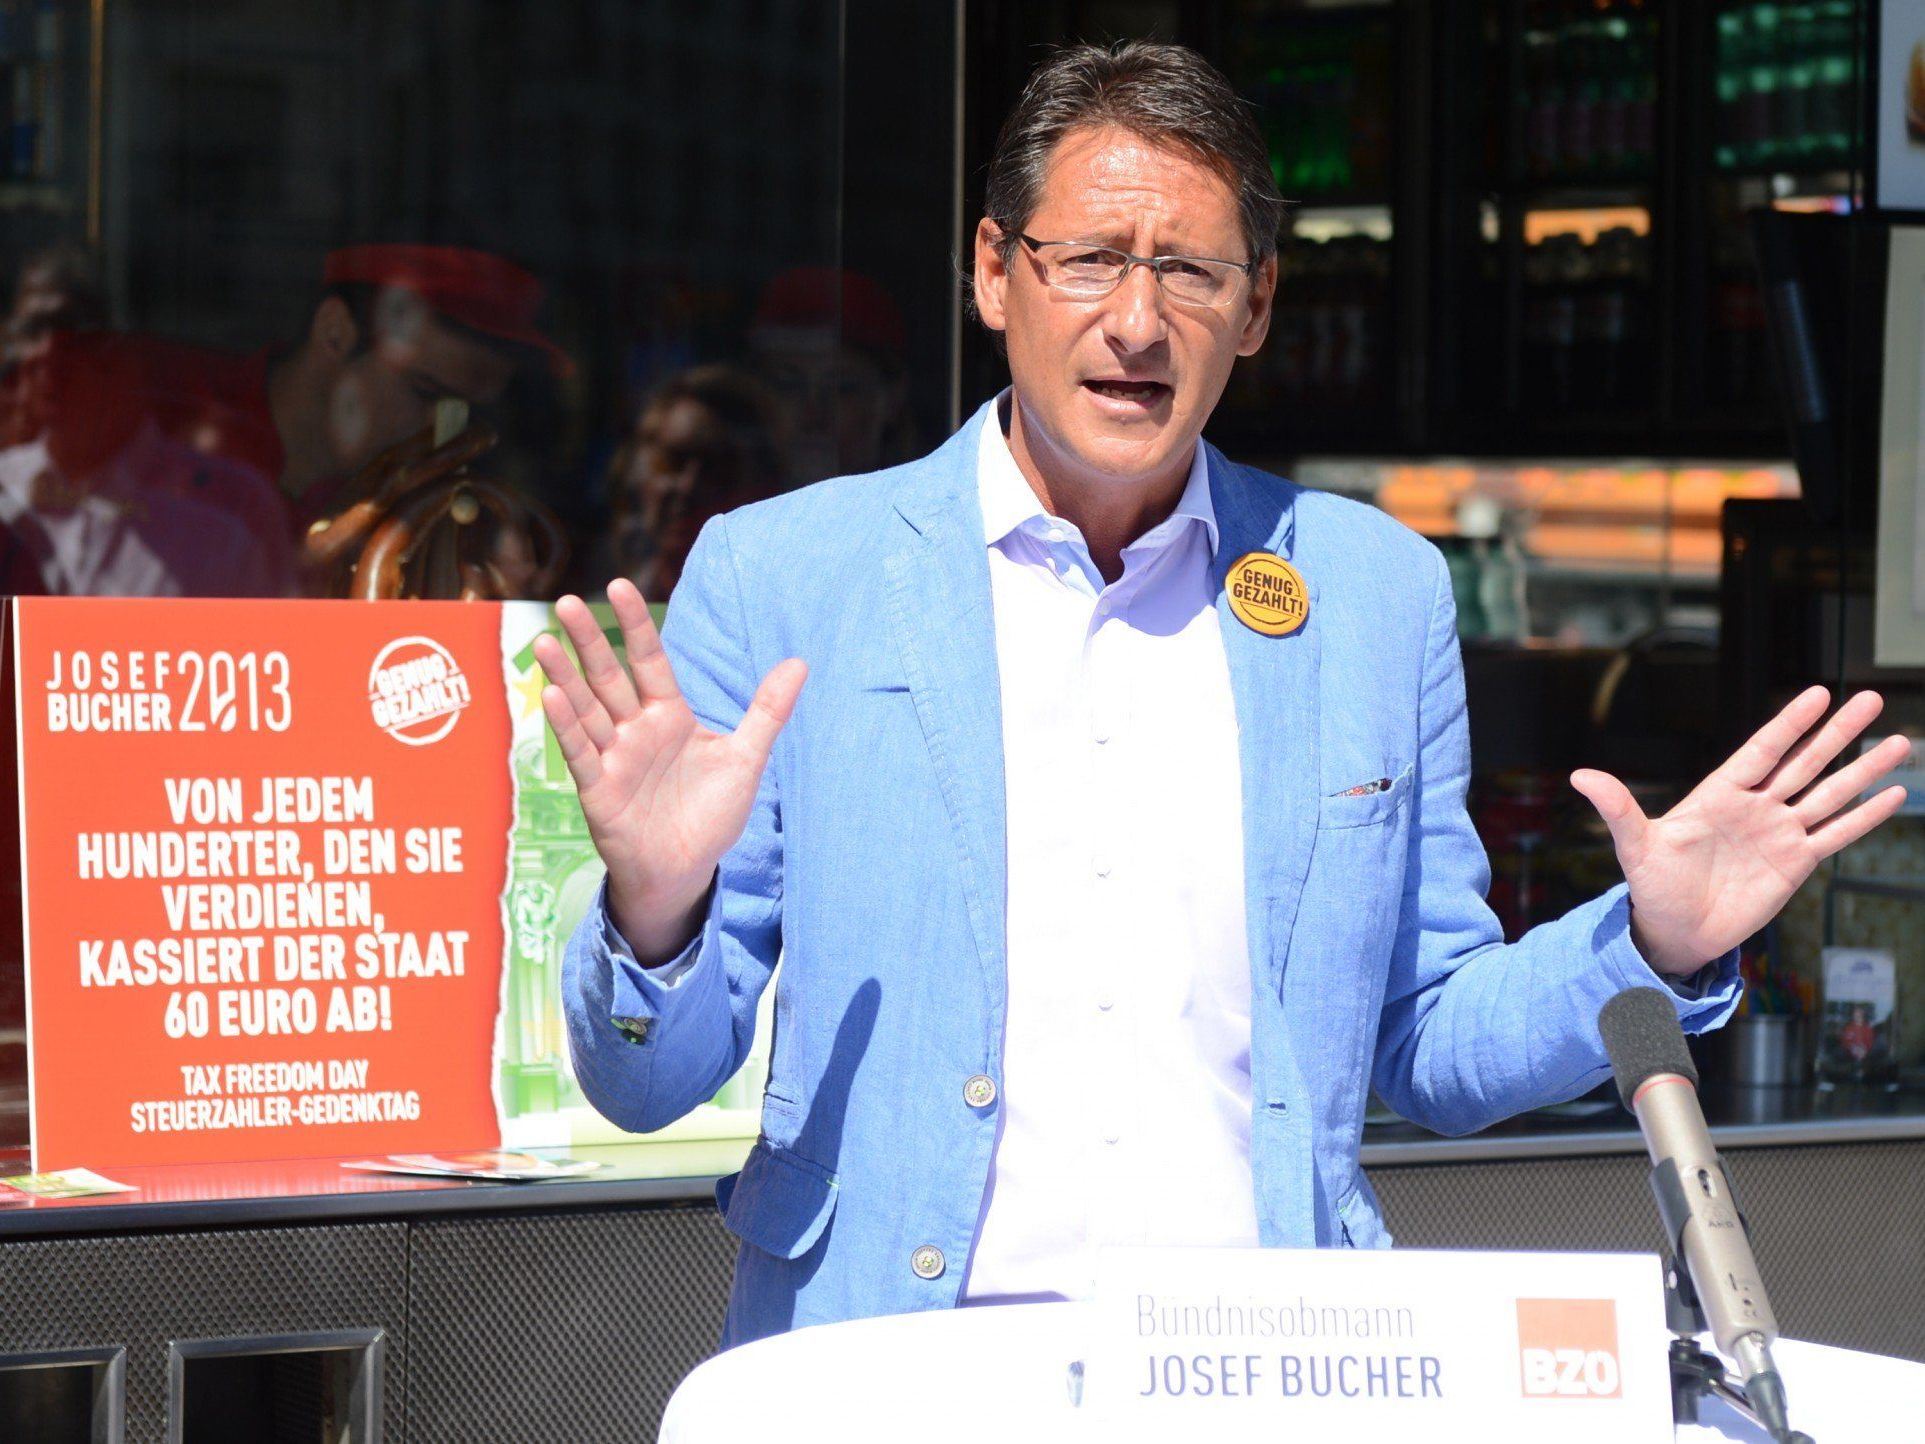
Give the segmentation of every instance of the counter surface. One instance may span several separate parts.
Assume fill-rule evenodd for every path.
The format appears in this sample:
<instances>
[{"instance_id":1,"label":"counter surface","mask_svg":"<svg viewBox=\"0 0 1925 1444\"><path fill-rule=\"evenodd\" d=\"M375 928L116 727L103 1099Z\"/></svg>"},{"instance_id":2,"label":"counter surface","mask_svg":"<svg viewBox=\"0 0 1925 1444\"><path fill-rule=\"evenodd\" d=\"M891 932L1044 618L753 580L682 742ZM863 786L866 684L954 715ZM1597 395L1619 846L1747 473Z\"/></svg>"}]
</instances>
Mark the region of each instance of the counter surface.
<instances>
[{"instance_id":1,"label":"counter surface","mask_svg":"<svg viewBox=\"0 0 1925 1444\"><path fill-rule=\"evenodd\" d=\"M1720 1147L1736 1148L1925 1138L1925 1086L1909 1082L1899 1089L1849 1088L1834 1089L1706 1087L1702 1097L1706 1118ZM1367 1120L1361 1152L1362 1165L1372 1167L1644 1152L1644 1143L1633 1119L1608 1088L1576 1102L1535 1110L1464 1138L1446 1138L1395 1118Z\"/></svg>"},{"instance_id":2,"label":"counter surface","mask_svg":"<svg viewBox=\"0 0 1925 1444\"><path fill-rule=\"evenodd\" d=\"M712 1198L715 1179L738 1168L749 1144L746 1140L708 1143L634 1144L523 1150L543 1157L594 1160L604 1166L592 1175L525 1183L383 1174L342 1168L343 1161L368 1159L368 1154L239 1164L155 1166L95 1170L135 1191L71 1199L35 1199L0 1206L0 1240L22 1236L115 1233L156 1228L246 1226L536 1208L588 1208ZM25 1160L4 1165L4 1173L26 1172Z\"/></svg>"},{"instance_id":3,"label":"counter surface","mask_svg":"<svg viewBox=\"0 0 1925 1444\"><path fill-rule=\"evenodd\" d=\"M737 1138L527 1150L542 1156L594 1160L604 1167L580 1178L520 1183L378 1174L344 1169L340 1157L222 1165L191 1165L98 1170L136 1191L68 1200L36 1199L0 1207L0 1239L191 1227L202 1228L542 1208L585 1208L712 1199L715 1180L739 1167L751 1139ZM1365 1168L1640 1153L1644 1143L1614 1096L1587 1099L1521 1116L1467 1138L1445 1138L1396 1119L1367 1124L1361 1154ZM1925 1138L1925 1089L1910 1087L1898 1091L1730 1090L1706 1094L1706 1111L1719 1144L1726 1149ZM0 1175L27 1171L26 1158L0 1152Z\"/></svg>"}]
</instances>

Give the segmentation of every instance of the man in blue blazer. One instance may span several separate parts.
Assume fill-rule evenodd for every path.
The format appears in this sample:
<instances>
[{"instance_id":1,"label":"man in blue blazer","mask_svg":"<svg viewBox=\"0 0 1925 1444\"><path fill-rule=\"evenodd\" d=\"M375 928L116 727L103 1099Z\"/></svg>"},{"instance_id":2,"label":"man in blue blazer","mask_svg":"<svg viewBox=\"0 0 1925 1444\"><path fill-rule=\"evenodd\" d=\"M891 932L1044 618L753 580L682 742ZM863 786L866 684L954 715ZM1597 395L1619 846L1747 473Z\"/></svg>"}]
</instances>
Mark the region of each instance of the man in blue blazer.
<instances>
[{"instance_id":1,"label":"man in blue blazer","mask_svg":"<svg viewBox=\"0 0 1925 1444\"><path fill-rule=\"evenodd\" d=\"M1277 197L1260 134L1219 75L1188 50L1136 44L1065 51L1039 70L1003 130L975 240L974 305L1006 342L1013 385L930 457L877 474L832 480L715 520L693 550L659 639L633 586L608 589L625 637L626 671L578 598L558 605L580 665L548 643L544 702L608 871L607 889L570 944L563 986L577 1077L598 1109L638 1133L664 1126L713 1094L740 1066L779 957L773 1054L760 1139L718 1198L741 1247L724 1344L825 1320L1082 1292L1095 1247L1111 1242L1375 1247L1389 1242L1357 1155L1369 1087L1409 1120L1453 1134L1589 1089L1608 1074L1594 1018L1620 989L1668 985L1687 1028L1714 1027L1736 1002L1734 946L1772 917L1817 862L1893 813L1902 788L1849 805L1904 755L1896 738L1821 776L1880 709L1876 695L1803 694L1665 816L1647 819L1618 779L1585 769L1571 779L1608 822L1627 881L1509 945L1484 900L1489 867L1465 809L1470 754L1451 586L1437 549L1375 509L1233 464L1200 438L1235 360L1262 344L1276 285Z\"/></svg>"}]
</instances>

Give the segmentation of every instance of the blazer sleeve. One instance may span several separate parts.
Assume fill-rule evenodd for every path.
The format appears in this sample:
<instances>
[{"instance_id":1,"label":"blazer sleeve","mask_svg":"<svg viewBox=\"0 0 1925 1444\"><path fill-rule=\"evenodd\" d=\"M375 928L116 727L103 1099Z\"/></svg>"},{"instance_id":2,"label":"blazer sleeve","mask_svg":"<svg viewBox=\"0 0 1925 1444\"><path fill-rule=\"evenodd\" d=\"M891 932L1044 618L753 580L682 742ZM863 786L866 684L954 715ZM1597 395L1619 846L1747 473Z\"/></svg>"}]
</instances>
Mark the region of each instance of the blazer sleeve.
<instances>
[{"instance_id":1,"label":"blazer sleeve","mask_svg":"<svg viewBox=\"0 0 1925 1444\"><path fill-rule=\"evenodd\" d=\"M681 956L657 968L642 968L609 922L604 888L573 934L564 955L561 985L570 1050L578 1083L596 1110L630 1132L663 1128L713 1096L741 1066L753 1040L757 1003L776 965L781 939L782 857L778 775L785 749L778 739L741 839L721 861L702 927ZM732 731L739 723L762 675L751 649L736 564L725 517L707 523L692 550L668 609L662 636L679 685L698 721L715 731Z\"/></svg>"},{"instance_id":2,"label":"blazer sleeve","mask_svg":"<svg viewBox=\"0 0 1925 1444\"><path fill-rule=\"evenodd\" d=\"M1470 760L1464 677L1447 566L1433 549L1435 575L1419 704L1419 734L1405 881L1373 1065L1373 1085L1402 1116L1436 1132L1467 1133L1529 1108L1577 1096L1609 1077L1609 1063L1596 1027L1597 1012L1609 998L1627 987L1656 987L1670 990L1687 1031L1707 1031L1730 1016L1740 992L1735 949L1684 988L1674 988L1648 966L1629 934L1629 889L1622 883L1509 944L1485 899L1491 877L1487 857L1466 810Z\"/></svg>"}]
</instances>

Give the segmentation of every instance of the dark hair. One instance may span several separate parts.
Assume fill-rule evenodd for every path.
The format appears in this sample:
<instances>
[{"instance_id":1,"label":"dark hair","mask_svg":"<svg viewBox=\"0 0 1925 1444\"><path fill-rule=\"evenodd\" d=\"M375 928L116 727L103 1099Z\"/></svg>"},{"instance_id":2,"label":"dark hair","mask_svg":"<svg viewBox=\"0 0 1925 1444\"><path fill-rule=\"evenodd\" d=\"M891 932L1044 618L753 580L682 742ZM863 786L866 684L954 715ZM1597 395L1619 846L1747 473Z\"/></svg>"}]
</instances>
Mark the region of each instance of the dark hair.
<instances>
[{"instance_id":1,"label":"dark hair","mask_svg":"<svg viewBox=\"0 0 1925 1444\"><path fill-rule=\"evenodd\" d=\"M1047 163L1056 145L1072 131L1095 126L1117 125L1151 141L1183 149L1218 172L1236 192L1249 259L1262 260L1274 255L1285 203L1271 171L1267 146L1252 112L1221 73L1195 51L1179 45L1124 40L1107 47L1087 44L1060 49L1033 73L1001 129L986 175L985 212L1004 233L998 247L1007 261L1040 201Z\"/></svg>"}]
</instances>

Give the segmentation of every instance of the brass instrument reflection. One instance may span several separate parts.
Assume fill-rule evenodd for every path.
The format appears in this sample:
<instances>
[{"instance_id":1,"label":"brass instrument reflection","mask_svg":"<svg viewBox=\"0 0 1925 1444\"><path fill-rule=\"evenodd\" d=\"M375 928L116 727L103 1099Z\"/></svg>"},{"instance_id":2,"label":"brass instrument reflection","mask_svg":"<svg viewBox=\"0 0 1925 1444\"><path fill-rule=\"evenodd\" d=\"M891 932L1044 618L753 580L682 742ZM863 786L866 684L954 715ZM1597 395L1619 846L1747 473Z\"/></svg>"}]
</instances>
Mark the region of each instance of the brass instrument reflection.
<instances>
[{"instance_id":1,"label":"brass instrument reflection","mask_svg":"<svg viewBox=\"0 0 1925 1444\"><path fill-rule=\"evenodd\" d=\"M6 336L8 366L0 381L0 522L11 545L0 559L10 590L72 595L249 596L321 595L472 597L544 594L566 563L559 525L545 507L508 485L465 470L494 440L483 428L436 435L438 405L485 406L499 399L517 372L532 364L566 377L572 363L535 325L544 290L533 275L491 253L446 246L362 244L326 256L320 296L295 342L241 355L140 334L91 329L76 266L63 262L20 277Z\"/></svg>"}]
</instances>

